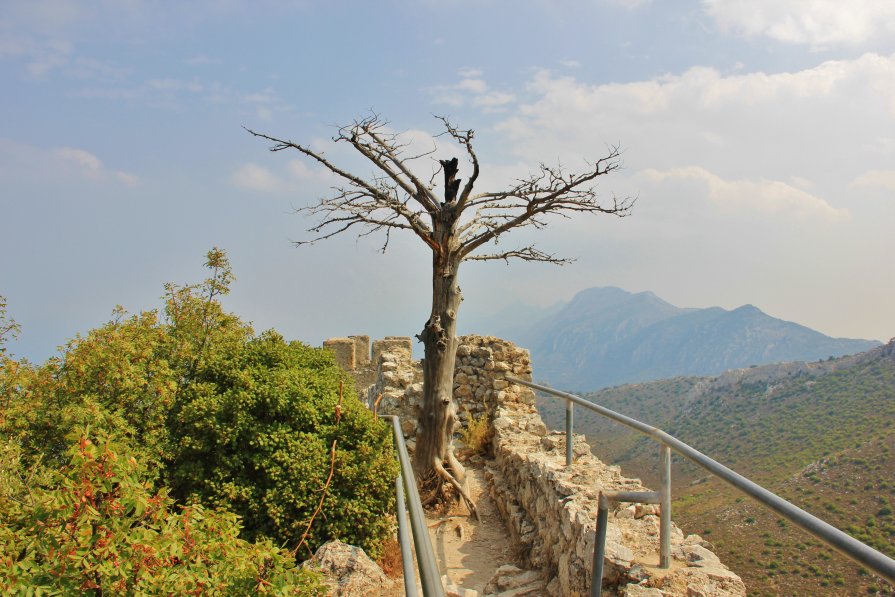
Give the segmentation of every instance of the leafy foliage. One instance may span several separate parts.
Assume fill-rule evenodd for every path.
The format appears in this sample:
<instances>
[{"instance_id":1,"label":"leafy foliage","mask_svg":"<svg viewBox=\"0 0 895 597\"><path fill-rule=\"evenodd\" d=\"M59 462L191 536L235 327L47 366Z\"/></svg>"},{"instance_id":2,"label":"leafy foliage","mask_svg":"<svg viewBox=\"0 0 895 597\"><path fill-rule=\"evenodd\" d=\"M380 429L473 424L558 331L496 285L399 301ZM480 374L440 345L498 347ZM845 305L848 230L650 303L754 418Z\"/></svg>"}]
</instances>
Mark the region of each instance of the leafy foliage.
<instances>
[{"instance_id":1,"label":"leafy foliage","mask_svg":"<svg viewBox=\"0 0 895 597\"><path fill-rule=\"evenodd\" d=\"M305 546L310 550L333 537L362 547L375 556L392 529L393 481L397 471L388 429L363 407L347 378L325 351L286 341L272 330L256 336L250 326L223 310L217 298L227 293L233 277L225 253L216 249L207 254L210 277L199 285L166 285L164 316L153 310L130 316L119 306L110 322L68 342L59 355L38 366L0 354L0 493L0 532L9 549L3 549L6 588L26 578L36 586L134 593L145 591L182 594L196 589L246 595L266 588L276 593L303 577L279 560L274 544L295 550L307 528ZM5 302L0 305L0 323L5 323ZM229 585L215 590L209 579ZM64 556L60 546L75 550Z\"/></svg>"},{"instance_id":2,"label":"leafy foliage","mask_svg":"<svg viewBox=\"0 0 895 597\"><path fill-rule=\"evenodd\" d=\"M171 418L171 434L177 436L170 477L176 493L185 498L193 493L206 502L237 511L245 520L247 538L266 536L296 546L317 504L330 469L330 446L336 441L334 476L321 513L315 518L307 544L311 550L332 536L359 546L375 557L391 529L393 480L398 472L387 427L376 420L357 398L349 380L328 353L295 342L286 343L280 335L270 332L248 341L239 352L208 353L191 386L184 393Z\"/></svg>"},{"instance_id":3,"label":"leafy foliage","mask_svg":"<svg viewBox=\"0 0 895 597\"><path fill-rule=\"evenodd\" d=\"M200 503L178 508L163 488L153 493L145 486L145 471L134 457L104 434L91 434L85 430L69 449L70 463L59 471L44 471L38 481L32 476L23 478L14 443L4 442L0 468L4 498L0 502L0 543L5 557L0 558L0 589L4 594L23 591L70 594L83 591L98 594L224 594L233 595L278 594L324 594L316 575L296 568L293 558L269 542L249 543L239 538L239 523L234 514L205 509Z\"/></svg>"},{"instance_id":4,"label":"leafy foliage","mask_svg":"<svg viewBox=\"0 0 895 597\"><path fill-rule=\"evenodd\" d=\"M6 352L5 344L8 338L16 338L20 330L20 326L13 320L8 317L7 312L7 302L5 297L0 294L0 357L4 356Z\"/></svg>"}]
</instances>

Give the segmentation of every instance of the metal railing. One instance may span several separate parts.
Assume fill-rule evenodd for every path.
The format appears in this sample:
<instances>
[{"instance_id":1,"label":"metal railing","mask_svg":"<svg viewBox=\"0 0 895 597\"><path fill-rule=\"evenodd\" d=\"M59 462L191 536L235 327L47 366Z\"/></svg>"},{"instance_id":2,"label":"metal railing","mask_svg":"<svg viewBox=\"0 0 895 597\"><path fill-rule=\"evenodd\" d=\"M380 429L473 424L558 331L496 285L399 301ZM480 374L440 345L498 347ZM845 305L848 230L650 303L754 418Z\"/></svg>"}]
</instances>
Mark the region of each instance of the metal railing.
<instances>
[{"instance_id":1,"label":"metal railing","mask_svg":"<svg viewBox=\"0 0 895 597\"><path fill-rule=\"evenodd\" d=\"M685 443L657 428L590 402L580 397L508 375L507 380L566 400L566 465L571 465L572 426L574 403L645 434L663 447L661 506L661 529L668 525L670 531L670 449L710 472L819 539L834 549L891 582L895 583L895 560L885 555L818 518L810 514L705 455ZM592 595L599 595L601 574L592 583ZM597 556L596 552L599 541L595 541L595 564ZM607 491L607 498L614 497ZM605 525L603 529L605 542ZM603 502L601 495L601 510Z\"/></svg>"},{"instance_id":2,"label":"metal railing","mask_svg":"<svg viewBox=\"0 0 895 597\"><path fill-rule=\"evenodd\" d=\"M444 597L444 593L434 551L429 537L427 525L406 446L398 417L394 415L379 415L380 419L391 419L395 446L401 470L396 480L398 536L401 549L406 597L417 597L417 592L412 555L410 551L410 539L405 525L408 512L422 591L425 597ZM405 507L405 493L407 498Z\"/></svg>"}]
</instances>

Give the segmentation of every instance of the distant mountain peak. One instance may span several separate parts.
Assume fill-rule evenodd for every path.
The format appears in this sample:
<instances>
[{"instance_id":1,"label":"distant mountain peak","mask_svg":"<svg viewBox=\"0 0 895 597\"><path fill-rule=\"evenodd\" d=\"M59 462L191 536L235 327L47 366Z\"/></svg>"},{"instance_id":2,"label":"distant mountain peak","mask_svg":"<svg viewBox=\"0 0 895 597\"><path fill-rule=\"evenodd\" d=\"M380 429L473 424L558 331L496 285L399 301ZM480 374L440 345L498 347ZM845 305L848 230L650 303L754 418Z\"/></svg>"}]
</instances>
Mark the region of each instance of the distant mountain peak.
<instances>
[{"instance_id":1,"label":"distant mountain peak","mask_svg":"<svg viewBox=\"0 0 895 597\"><path fill-rule=\"evenodd\" d=\"M771 317L752 304L745 304L730 311L719 307L683 309L668 303L650 291L632 293L614 286L587 288L577 293L571 301L556 312L519 331L513 339L531 350L535 377L555 385L569 389L590 391L613 385L687 375L716 375L728 370L764 364L793 361L810 361L866 351L880 344L874 341L831 338L801 325Z\"/></svg>"},{"instance_id":2,"label":"distant mountain peak","mask_svg":"<svg viewBox=\"0 0 895 597\"><path fill-rule=\"evenodd\" d=\"M767 316L762 310L755 306L751 304L745 304L731 311L732 313L747 314L759 314Z\"/></svg>"}]
</instances>

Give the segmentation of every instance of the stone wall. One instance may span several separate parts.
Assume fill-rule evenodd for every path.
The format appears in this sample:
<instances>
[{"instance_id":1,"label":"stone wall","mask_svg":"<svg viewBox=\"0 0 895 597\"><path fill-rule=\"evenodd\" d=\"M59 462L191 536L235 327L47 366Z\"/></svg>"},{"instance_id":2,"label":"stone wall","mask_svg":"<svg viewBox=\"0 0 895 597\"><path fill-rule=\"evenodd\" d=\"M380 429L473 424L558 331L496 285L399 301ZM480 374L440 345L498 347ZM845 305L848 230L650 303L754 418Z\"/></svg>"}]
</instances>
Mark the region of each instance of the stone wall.
<instances>
[{"instance_id":1,"label":"stone wall","mask_svg":"<svg viewBox=\"0 0 895 597\"><path fill-rule=\"evenodd\" d=\"M551 595L575 596L589 594L598 495L601 490L647 491L638 479L625 478L618 467L606 465L593 455L583 436L575 435L573 449L575 459L571 467L565 467L565 435L560 432L549 432L534 407L535 398L530 389L505 380L507 373L530 381L531 367L529 352L495 337L467 336L459 338L454 393L461 424L471 416L490 418L493 430L493 458L485 465L489 489L519 549L525 565L542 570L551 579L548 588ZM659 533L658 507L621 504L610 513L604 568L605 589L619 595L680 595L697 596L746 595L741 579L725 567L709 549L709 545L696 535L686 536L673 525L672 542L673 566L667 570L658 569ZM404 432L412 447L422 388L420 363L411 361L409 343L397 342L382 348L375 364L376 380L365 390L371 404L379 398L379 412L400 415Z\"/></svg>"}]
</instances>

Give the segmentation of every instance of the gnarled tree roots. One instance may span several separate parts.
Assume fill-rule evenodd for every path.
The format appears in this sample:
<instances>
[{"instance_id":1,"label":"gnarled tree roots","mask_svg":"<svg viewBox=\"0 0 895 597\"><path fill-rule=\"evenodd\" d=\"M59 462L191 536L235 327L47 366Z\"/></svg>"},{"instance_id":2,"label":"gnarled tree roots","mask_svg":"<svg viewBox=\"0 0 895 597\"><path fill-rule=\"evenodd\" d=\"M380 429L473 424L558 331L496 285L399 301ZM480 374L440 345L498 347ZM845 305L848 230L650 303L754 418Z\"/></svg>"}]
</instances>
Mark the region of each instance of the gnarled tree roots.
<instances>
[{"instance_id":1,"label":"gnarled tree roots","mask_svg":"<svg viewBox=\"0 0 895 597\"><path fill-rule=\"evenodd\" d=\"M453 491L457 492L473 517L478 521L480 520L475 503L469 494L464 467L459 462L450 449L447 454L448 458L448 468L439 458L434 462L429 474L424 478L420 480L420 489L423 496L422 500L424 507L430 507L439 504L446 504L456 499Z\"/></svg>"}]
</instances>

